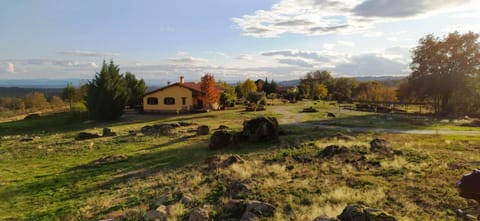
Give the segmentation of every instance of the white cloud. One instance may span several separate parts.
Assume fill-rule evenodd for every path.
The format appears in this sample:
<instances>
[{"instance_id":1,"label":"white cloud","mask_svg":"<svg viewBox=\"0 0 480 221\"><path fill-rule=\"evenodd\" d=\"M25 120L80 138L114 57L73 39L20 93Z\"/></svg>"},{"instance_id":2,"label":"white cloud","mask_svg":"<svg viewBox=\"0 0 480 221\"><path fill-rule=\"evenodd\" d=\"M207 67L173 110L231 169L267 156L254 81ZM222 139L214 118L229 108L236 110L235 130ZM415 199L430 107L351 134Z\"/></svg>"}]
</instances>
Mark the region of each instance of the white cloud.
<instances>
[{"instance_id":1,"label":"white cloud","mask_svg":"<svg viewBox=\"0 0 480 221\"><path fill-rule=\"evenodd\" d=\"M199 58L191 56L184 56L182 57L170 58L169 61L175 63L181 64L190 63L204 63L208 60L201 58Z\"/></svg>"},{"instance_id":2,"label":"white cloud","mask_svg":"<svg viewBox=\"0 0 480 221\"><path fill-rule=\"evenodd\" d=\"M106 52L96 52L90 51L72 50L68 50L64 51L58 51L57 53L59 54L71 56L91 57L116 57L120 55L118 53Z\"/></svg>"},{"instance_id":3,"label":"white cloud","mask_svg":"<svg viewBox=\"0 0 480 221\"><path fill-rule=\"evenodd\" d=\"M477 4L472 0L365 0L282 0L278 3L273 5L270 10L260 10L256 11L252 14L244 15L242 17L232 18L244 35L262 38L275 37L285 33L292 33L305 35L309 36L314 35L322 35L332 33L347 34L363 32L370 30L378 23L384 23L423 16L428 16L452 10L466 10L470 6ZM380 33L371 33L377 35Z\"/></svg>"},{"instance_id":4,"label":"white cloud","mask_svg":"<svg viewBox=\"0 0 480 221\"><path fill-rule=\"evenodd\" d=\"M9 73L14 73L15 71L15 67L13 63L7 63L6 66L5 71Z\"/></svg>"},{"instance_id":5,"label":"white cloud","mask_svg":"<svg viewBox=\"0 0 480 221\"><path fill-rule=\"evenodd\" d=\"M277 50L279 51L275 51L265 52L261 53L262 56L276 56L291 57L309 59L322 62L328 62L329 58L322 52L322 53L310 51L292 50Z\"/></svg>"},{"instance_id":6,"label":"white cloud","mask_svg":"<svg viewBox=\"0 0 480 221\"><path fill-rule=\"evenodd\" d=\"M350 41L337 41L337 44L344 46L350 47L354 47L355 45L355 43Z\"/></svg>"},{"instance_id":7,"label":"white cloud","mask_svg":"<svg viewBox=\"0 0 480 221\"><path fill-rule=\"evenodd\" d=\"M328 50L329 50L333 49L336 45L335 44L331 44L327 43L328 44L323 44L323 48L324 48Z\"/></svg>"}]
</instances>

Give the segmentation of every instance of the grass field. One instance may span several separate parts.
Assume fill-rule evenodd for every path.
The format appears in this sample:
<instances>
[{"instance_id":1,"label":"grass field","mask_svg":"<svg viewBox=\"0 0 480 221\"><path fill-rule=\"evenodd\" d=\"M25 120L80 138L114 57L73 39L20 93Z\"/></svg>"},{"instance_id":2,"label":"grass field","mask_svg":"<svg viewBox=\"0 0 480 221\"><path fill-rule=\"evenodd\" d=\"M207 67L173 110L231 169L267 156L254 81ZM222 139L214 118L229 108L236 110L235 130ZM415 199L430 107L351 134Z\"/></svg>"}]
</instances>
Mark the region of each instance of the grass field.
<instances>
[{"instance_id":1,"label":"grass field","mask_svg":"<svg viewBox=\"0 0 480 221\"><path fill-rule=\"evenodd\" d=\"M408 121L409 117L345 111L321 102L315 104L307 101L303 103L271 106L264 112L245 112L239 109L190 115L170 116L151 115L147 116L131 116L114 123L86 123L71 117L68 113L57 114L36 119L19 121L0 124L0 220L94 220L122 215L139 221L161 196L178 191L191 193L195 198L194 203L187 205L177 202L171 202L169 216L171 220L185 219L194 207L205 204L212 205L211 215L219 219L226 213L221 208L228 199L238 197L229 192L228 187L234 180L243 180L251 186L249 193L239 197L270 202L277 207L274 220L310 220L319 215L337 216L348 203L360 203L385 210L402 220L455 220L455 209L469 206L474 203L460 198L455 188L455 182L464 174L480 166L480 136L444 135L380 134L365 132L351 134L357 139L346 142L326 139L339 131L318 128L302 127L299 123L306 122L354 127L374 127L408 129L479 130L473 127L467 127L426 118ZM280 119L283 134L278 141L216 151L208 150L209 136L193 136L189 130L196 127L178 129L184 131L175 136L129 136L129 130L137 130L146 125L170 122L191 122L216 128L223 124L234 130L241 130L243 120L262 115L274 116ZM208 172L204 162L207 157L215 155L226 157L232 154L238 154L247 162ZM110 127L119 136L80 141L74 141L75 135L82 131L101 133L102 127ZM368 142L377 136L390 142L396 154L375 153L368 150ZM327 158L321 157L317 154L330 144L346 146L352 155ZM96 164L90 162L112 154L128 156L127 158ZM301 108L315 106L321 112L309 114L300 114ZM325 112L333 112L338 116L334 119L325 119ZM30 141L19 141L26 136L34 138ZM361 157L362 161L353 162L348 159Z\"/></svg>"}]
</instances>

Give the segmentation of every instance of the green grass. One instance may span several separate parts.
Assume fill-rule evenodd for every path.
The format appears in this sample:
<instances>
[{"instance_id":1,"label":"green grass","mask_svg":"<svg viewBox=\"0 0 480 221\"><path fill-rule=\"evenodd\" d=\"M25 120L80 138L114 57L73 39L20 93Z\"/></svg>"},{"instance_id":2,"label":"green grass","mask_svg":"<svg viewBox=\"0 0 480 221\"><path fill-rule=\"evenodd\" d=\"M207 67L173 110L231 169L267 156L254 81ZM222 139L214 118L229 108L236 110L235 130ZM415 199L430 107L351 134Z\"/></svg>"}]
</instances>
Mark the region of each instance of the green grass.
<instances>
[{"instance_id":1,"label":"green grass","mask_svg":"<svg viewBox=\"0 0 480 221\"><path fill-rule=\"evenodd\" d=\"M223 125L240 131L243 120L262 115L276 116L280 119L301 116L301 120L318 120L323 113L333 111L333 107L323 103L317 103L320 114L298 114L309 103L286 104L287 111L275 111L280 107L278 103L264 112L245 112L241 109L190 115L153 116L110 123L86 123L66 113L53 115L33 120L25 120L0 124L0 182L0 220L93 220L122 214L130 209L148 211L159 196L181 189L191 191L198 199L197 204L206 203L221 207L222 199L231 197L225 188L232 179L254 179L252 192L245 197L275 203L278 208L288 207L296 212L298 220L311 220L313 216L338 214L347 203L361 202L370 206L381 208L403 219L423 220L434 217L447 220L454 218L454 209L466 206L469 202L459 198L454 186L457 179L474 168L480 166L479 137L424 135L404 135L361 133L353 134L358 139L352 142L332 141L324 138L338 131L306 128L286 124L281 126L284 134L279 141L252 145L246 144L239 148L215 151L208 150L208 136L178 136L170 137L128 136L128 130L138 130L144 125L182 121L208 125L213 128ZM403 152L398 156L387 156L371 153L365 155L369 161L381 163L381 167L368 170L357 170L354 164L335 158L329 160L318 158L318 153L327 145L333 144L344 145L353 150L360 148L368 149L368 141L378 136L389 140L394 148ZM248 163L220 170L215 173L205 173L202 168L207 156L216 155L226 156L233 153L240 154ZM83 130L100 133L102 127L111 127L119 136L82 141L74 141L74 135ZM342 111L334 123L350 125L352 119L359 119L353 125L363 127L371 116L365 113ZM88 166L89 162L112 154L129 156L124 160ZM171 218L185 217L192 208L174 204L177 214ZM280 208L274 220L287 220L285 211ZM399 118L383 125L403 128ZM38 136L32 142L20 142L20 138L26 135ZM444 125L445 129L459 126ZM420 128L430 128L430 124Z\"/></svg>"}]
</instances>

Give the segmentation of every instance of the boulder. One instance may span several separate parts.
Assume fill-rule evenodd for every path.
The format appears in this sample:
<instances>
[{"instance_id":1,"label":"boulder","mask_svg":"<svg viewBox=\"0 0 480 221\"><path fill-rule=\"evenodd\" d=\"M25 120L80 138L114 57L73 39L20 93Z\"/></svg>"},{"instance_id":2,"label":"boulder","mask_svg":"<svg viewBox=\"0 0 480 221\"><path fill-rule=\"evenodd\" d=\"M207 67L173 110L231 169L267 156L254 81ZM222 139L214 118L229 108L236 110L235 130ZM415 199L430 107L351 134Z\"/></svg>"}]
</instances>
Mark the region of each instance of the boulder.
<instances>
[{"instance_id":1,"label":"boulder","mask_svg":"<svg viewBox=\"0 0 480 221\"><path fill-rule=\"evenodd\" d=\"M196 131L197 135L208 135L210 132L210 127L206 125L202 125L198 127Z\"/></svg>"},{"instance_id":2,"label":"boulder","mask_svg":"<svg viewBox=\"0 0 480 221\"><path fill-rule=\"evenodd\" d=\"M319 156L328 158L338 154L347 153L349 152L348 148L344 146L332 145L330 145L326 147L319 153Z\"/></svg>"},{"instance_id":3,"label":"boulder","mask_svg":"<svg viewBox=\"0 0 480 221\"><path fill-rule=\"evenodd\" d=\"M223 130L219 130L219 131L214 132L210 139L209 149L219 149L227 147L230 143L232 138L232 135L228 132Z\"/></svg>"},{"instance_id":4,"label":"boulder","mask_svg":"<svg viewBox=\"0 0 480 221\"><path fill-rule=\"evenodd\" d=\"M116 136L116 133L114 132L109 128L103 128L102 135L104 137L112 136Z\"/></svg>"},{"instance_id":5,"label":"boulder","mask_svg":"<svg viewBox=\"0 0 480 221\"><path fill-rule=\"evenodd\" d=\"M342 221L397 221L394 217L389 215L385 212L381 210L373 208L369 208L362 205L355 204L351 204L344 208L343 212L337 217Z\"/></svg>"},{"instance_id":6,"label":"boulder","mask_svg":"<svg viewBox=\"0 0 480 221\"><path fill-rule=\"evenodd\" d=\"M248 142L249 138L249 137L243 134L243 132L238 132L233 134L231 140L232 144L237 144L241 143Z\"/></svg>"},{"instance_id":7,"label":"boulder","mask_svg":"<svg viewBox=\"0 0 480 221\"><path fill-rule=\"evenodd\" d=\"M190 213L188 221L208 221L209 219L209 214L206 208L198 207L197 207Z\"/></svg>"},{"instance_id":8,"label":"boulder","mask_svg":"<svg viewBox=\"0 0 480 221\"><path fill-rule=\"evenodd\" d=\"M233 196L242 197L248 195L251 191L249 186L246 181L235 180L237 181L233 181L229 186L229 190L230 192Z\"/></svg>"},{"instance_id":9,"label":"boulder","mask_svg":"<svg viewBox=\"0 0 480 221\"><path fill-rule=\"evenodd\" d=\"M242 220L252 220L252 218L259 217L259 218L266 217L273 217L275 213L276 207L271 204L259 201L248 201L247 204L246 209L242 217Z\"/></svg>"},{"instance_id":10,"label":"boulder","mask_svg":"<svg viewBox=\"0 0 480 221\"><path fill-rule=\"evenodd\" d=\"M386 140L377 138L376 138L370 142L370 151L373 152L391 152L392 150L389 144Z\"/></svg>"},{"instance_id":11,"label":"boulder","mask_svg":"<svg viewBox=\"0 0 480 221\"><path fill-rule=\"evenodd\" d=\"M79 141L81 140L85 140L98 138L100 137L99 135L95 133L81 132L75 137L75 140Z\"/></svg>"},{"instance_id":12,"label":"boulder","mask_svg":"<svg viewBox=\"0 0 480 221\"><path fill-rule=\"evenodd\" d=\"M183 193L180 201L183 202L181 203L187 206L192 205L195 201L195 200L194 196L190 193Z\"/></svg>"},{"instance_id":13,"label":"boulder","mask_svg":"<svg viewBox=\"0 0 480 221\"><path fill-rule=\"evenodd\" d=\"M154 135L165 136L169 136L174 134L174 126L171 125L173 124L155 124L157 125L150 126L148 125L141 128L141 132L144 134Z\"/></svg>"},{"instance_id":14,"label":"boulder","mask_svg":"<svg viewBox=\"0 0 480 221\"><path fill-rule=\"evenodd\" d=\"M155 210L151 210L146 213L146 220L153 221L160 220L162 221L167 219L168 215L168 210L166 206L164 205L159 205Z\"/></svg>"},{"instance_id":15,"label":"boulder","mask_svg":"<svg viewBox=\"0 0 480 221\"><path fill-rule=\"evenodd\" d=\"M35 139L31 137L26 137L21 139L20 138L20 142L27 142L32 141Z\"/></svg>"},{"instance_id":16,"label":"boulder","mask_svg":"<svg viewBox=\"0 0 480 221\"><path fill-rule=\"evenodd\" d=\"M243 135L248 136L250 142L254 142L269 141L278 139L279 126L276 117L258 117L247 121L244 121L243 126Z\"/></svg>"},{"instance_id":17,"label":"boulder","mask_svg":"<svg viewBox=\"0 0 480 221\"><path fill-rule=\"evenodd\" d=\"M460 196L467 199L471 199L476 200L479 204L480 202L480 189L478 188L480 185L480 170L475 170L471 173L463 176L459 182L457 184L458 191Z\"/></svg>"}]
</instances>

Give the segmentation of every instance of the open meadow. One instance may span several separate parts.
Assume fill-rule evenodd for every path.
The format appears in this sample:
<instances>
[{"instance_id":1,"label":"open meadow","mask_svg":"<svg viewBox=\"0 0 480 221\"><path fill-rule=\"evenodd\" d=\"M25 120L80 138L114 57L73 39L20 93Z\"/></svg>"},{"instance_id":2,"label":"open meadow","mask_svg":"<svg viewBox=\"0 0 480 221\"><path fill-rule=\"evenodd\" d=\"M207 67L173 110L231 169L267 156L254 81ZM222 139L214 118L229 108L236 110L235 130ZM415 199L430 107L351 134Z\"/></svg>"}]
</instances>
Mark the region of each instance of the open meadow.
<instances>
[{"instance_id":1,"label":"open meadow","mask_svg":"<svg viewBox=\"0 0 480 221\"><path fill-rule=\"evenodd\" d=\"M60 113L34 119L0 123L0 220L95 220L113 218L128 220L145 220L148 212L162 204L168 207L167 220L188 220L191 211L201 206L207 210L212 220L239 220L242 213L226 205L234 200L257 200L270 203L275 207L274 214L266 220L311 220L319 216L337 217L348 204L357 203L383 210L400 220L456 220L456 209L474 205L474 201L467 201L459 196L455 183L465 174L480 166L480 128L464 126L465 121L452 122L426 117L415 117L404 115L379 114L344 110L324 102L304 101L293 104L276 103L265 111L245 112L243 108L205 113L182 115L142 115L128 112L120 121L109 123L84 122L73 117L68 113ZM197 125L208 125L213 130L223 124L233 131L240 131L244 120L266 115L276 117L280 124L280 138L275 141L251 144L242 144L218 150L209 149L210 135L195 135ZM179 122L185 123L168 136L155 136L139 132L143 126ZM100 133L105 126L113 130L118 135L78 141L73 138L81 131ZM240 157L240 162L221 167L212 166L207 159L226 159L232 155ZM370 142L376 138L387 140L391 149L378 151L370 148ZM330 153L325 151L327 146L337 145L342 151ZM303 109L312 106L318 109L317 113L299 113ZM326 118L327 112L333 112L337 118Z\"/></svg>"}]
</instances>

